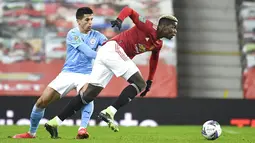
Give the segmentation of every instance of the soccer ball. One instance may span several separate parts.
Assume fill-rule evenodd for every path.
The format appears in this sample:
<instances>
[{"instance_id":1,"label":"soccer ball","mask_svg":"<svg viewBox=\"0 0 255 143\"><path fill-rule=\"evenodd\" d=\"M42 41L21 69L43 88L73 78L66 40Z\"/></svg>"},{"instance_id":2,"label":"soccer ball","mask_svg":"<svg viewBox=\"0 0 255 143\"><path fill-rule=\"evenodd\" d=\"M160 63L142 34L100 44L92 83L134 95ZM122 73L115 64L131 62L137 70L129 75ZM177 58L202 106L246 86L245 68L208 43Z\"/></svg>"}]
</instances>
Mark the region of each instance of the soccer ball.
<instances>
[{"instance_id":1,"label":"soccer ball","mask_svg":"<svg viewBox=\"0 0 255 143\"><path fill-rule=\"evenodd\" d=\"M214 140L220 137L220 136L222 132L221 126L220 125L217 121L211 120L207 121L203 124L202 130L202 134L206 139L210 140Z\"/></svg>"}]
</instances>

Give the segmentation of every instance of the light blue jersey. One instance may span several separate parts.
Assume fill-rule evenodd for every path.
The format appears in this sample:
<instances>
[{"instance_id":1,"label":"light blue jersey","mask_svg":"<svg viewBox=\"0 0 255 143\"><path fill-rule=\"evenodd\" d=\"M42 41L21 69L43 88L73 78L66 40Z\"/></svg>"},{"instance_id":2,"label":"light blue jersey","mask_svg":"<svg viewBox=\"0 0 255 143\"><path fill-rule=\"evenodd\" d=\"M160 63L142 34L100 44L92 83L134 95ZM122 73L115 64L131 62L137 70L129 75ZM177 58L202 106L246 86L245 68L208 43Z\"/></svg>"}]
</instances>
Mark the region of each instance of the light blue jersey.
<instances>
[{"instance_id":1,"label":"light blue jersey","mask_svg":"<svg viewBox=\"0 0 255 143\"><path fill-rule=\"evenodd\" d=\"M66 59L64 66L62 70L64 72L69 72L86 74L90 74L92 70L92 62L93 56L91 56L93 53L90 54L89 51L91 49L87 49L85 48L90 48L95 51L97 50L98 46L102 45L107 39L104 35L99 32L95 30L91 30L88 34L84 34L80 32L78 27L71 29L68 33L66 39L67 50ZM88 51L88 55L84 54L84 52Z\"/></svg>"}]
</instances>

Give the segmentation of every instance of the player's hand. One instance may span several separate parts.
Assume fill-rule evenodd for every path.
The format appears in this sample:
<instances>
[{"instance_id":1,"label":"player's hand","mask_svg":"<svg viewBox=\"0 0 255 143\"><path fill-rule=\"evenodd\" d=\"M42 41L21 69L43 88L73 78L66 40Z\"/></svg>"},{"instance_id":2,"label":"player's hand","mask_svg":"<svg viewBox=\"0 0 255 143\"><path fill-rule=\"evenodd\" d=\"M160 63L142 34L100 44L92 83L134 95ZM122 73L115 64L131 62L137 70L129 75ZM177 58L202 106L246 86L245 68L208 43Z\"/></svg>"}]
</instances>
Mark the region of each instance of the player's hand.
<instances>
[{"instance_id":1,"label":"player's hand","mask_svg":"<svg viewBox=\"0 0 255 143\"><path fill-rule=\"evenodd\" d=\"M116 26L120 31L122 23L122 22L118 17L116 20L110 21L113 28L114 27Z\"/></svg>"},{"instance_id":2,"label":"player's hand","mask_svg":"<svg viewBox=\"0 0 255 143\"><path fill-rule=\"evenodd\" d=\"M147 80L146 82L147 84L146 89L139 95L142 97L146 96L147 92L149 92L151 87L152 81L153 80Z\"/></svg>"}]
</instances>

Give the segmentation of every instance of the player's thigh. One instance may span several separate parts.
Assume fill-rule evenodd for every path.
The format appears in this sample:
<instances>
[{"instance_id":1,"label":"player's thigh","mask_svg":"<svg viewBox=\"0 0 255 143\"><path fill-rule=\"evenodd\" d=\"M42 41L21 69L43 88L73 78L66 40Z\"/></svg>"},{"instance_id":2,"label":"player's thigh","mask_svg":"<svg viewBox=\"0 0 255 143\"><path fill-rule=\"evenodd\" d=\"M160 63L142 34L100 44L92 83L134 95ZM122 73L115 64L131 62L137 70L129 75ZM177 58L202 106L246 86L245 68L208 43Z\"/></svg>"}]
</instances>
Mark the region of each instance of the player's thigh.
<instances>
[{"instance_id":1,"label":"player's thigh","mask_svg":"<svg viewBox=\"0 0 255 143\"><path fill-rule=\"evenodd\" d=\"M88 84L89 83L85 83L79 91L78 89L79 92L77 93L81 93L85 92L86 88L87 90Z\"/></svg>"},{"instance_id":2,"label":"player's thigh","mask_svg":"<svg viewBox=\"0 0 255 143\"><path fill-rule=\"evenodd\" d=\"M86 89L88 85L89 80L89 76L91 75L88 74L81 74L77 75L77 76L75 80L77 80L75 82L76 86L76 90L79 95L79 92L84 92Z\"/></svg>"},{"instance_id":3,"label":"player's thigh","mask_svg":"<svg viewBox=\"0 0 255 143\"><path fill-rule=\"evenodd\" d=\"M122 75L120 76L129 82L129 83L133 82L131 83L140 82L144 82L144 80L142 76L140 71L136 65L131 59L130 61L126 62L127 71Z\"/></svg>"},{"instance_id":4,"label":"player's thigh","mask_svg":"<svg viewBox=\"0 0 255 143\"><path fill-rule=\"evenodd\" d=\"M139 89L141 91L145 88L146 84L138 68L132 60L128 58L123 58L123 54L120 55L115 57L117 58L109 60L106 61L107 65L107 67L110 67L110 69L117 77L121 77L123 78L130 83L134 83ZM107 62L110 61L112 62Z\"/></svg>"},{"instance_id":5,"label":"player's thigh","mask_svg":"<svg viewBox=\"0 0 255 143\"><path fill-rule=\"evenodd\" d=\"M89 77L89 83L95 86L97 86L105 88L107 84L108 84L111 79L113 75L112 71L100 60L98 59L96 59L93 66L93 69Z\"/></svg>"},{"instance_id":6,"label":"player's thigh","mask_svg":"<svg viewBox=\"0 0 255 143\"><path fill-rule=\"evenodd\" d=\"M140 72L137 72L133 74L128 74L128 71L125 76L130 78L124 78L128 80L127 81L131 84L135 84L136 86L139 90L138 92L140 92L144 90L146 86L146 83L142 76Z\"/></svg>"},{"instance_id":7,"label":"player's thigh","mask_svg":"<svg viewBox=\"0 0 255 143\"><path fill-rule=\"evenodd\" d=\"M38 100L37 99L36 106L39 108L46 108L50 103L55 101L59 99L60 99L60 95L57 91L52 88L48 86L47 86Z\"/></svg>"},{"instance_id":8,"label":"player's thigh","mask_svg":"<svg viewBox=\"0 0 255 143\"><path fill-rule=\"evenodd\" d=\"M64 97L65 96L72 90L76 88L76 83L75 83L77 78L77 74L76 73L62 72L48 85L48 86L55 90L56 91L60 94L60 98Z\"/></svg>"},{"instance_id":9,"label":"player's thigh","mask_svg":"<svg viewBox=\"0 0 255 143\"><path fill-rule=\"evenodd\" d=\"M126 73L129 68L128 66L128 62L129 64L131 60L132 61L126 54L122 48L114 41L110 41L105 44L103 55L104 53L104 60L102 61L106 66L109 69L118 77L122 76L125 72Z\"/></svg>"}]
</instances>

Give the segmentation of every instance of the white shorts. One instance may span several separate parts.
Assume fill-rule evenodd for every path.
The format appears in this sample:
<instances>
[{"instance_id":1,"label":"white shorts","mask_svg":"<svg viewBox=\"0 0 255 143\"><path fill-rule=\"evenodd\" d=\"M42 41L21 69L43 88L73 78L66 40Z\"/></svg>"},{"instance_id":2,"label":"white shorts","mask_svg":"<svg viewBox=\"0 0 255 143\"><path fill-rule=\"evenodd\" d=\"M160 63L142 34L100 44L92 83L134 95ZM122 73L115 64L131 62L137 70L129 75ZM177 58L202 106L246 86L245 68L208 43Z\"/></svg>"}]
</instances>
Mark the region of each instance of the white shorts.
<instances>
[{"instance_id":1,"label":"white shorts","mask_svg":"<svg viewBox=\"0 0 255 143\"><path fill-rule=\"evenodd\" d=\"M110 41L101 47L97 53L97 56L95 60L92 72L90 75L90 78L89 83L98 86L105 88L111 79L114 73L117 77L122 77L126 80L127 80L134 74L139 71L138 67L135 64L126 54L122 48L115 42L117 41Z\"/></svg>"},{"instance_id":2,"label":"white shorts","mask_svg":"<svg viewBox=\"0 0 255 143\"><path fill-rule=\"evenodd\" d=\"M61 72L48 86L52 88L58 92L61 96L61 98L67 95L71 90L76 89L76 90L78 94L80 90L86 83L88 83L89 78L89 74L72 73L70 72Z\"/></svg>"}]
</instances>

